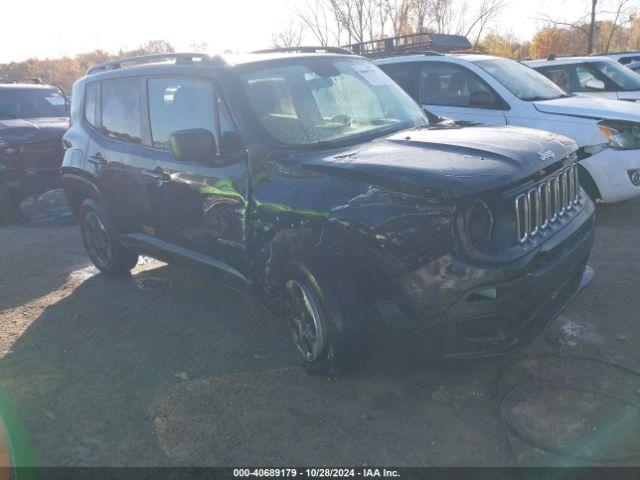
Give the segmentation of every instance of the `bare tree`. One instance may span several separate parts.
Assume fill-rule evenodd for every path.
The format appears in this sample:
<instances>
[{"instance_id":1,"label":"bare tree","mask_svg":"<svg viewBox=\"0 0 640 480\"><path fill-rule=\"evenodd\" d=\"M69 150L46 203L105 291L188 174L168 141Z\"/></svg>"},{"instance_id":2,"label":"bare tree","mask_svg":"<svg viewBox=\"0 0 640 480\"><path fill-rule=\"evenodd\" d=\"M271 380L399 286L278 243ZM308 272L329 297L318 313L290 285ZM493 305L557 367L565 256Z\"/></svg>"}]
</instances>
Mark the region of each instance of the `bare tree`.
<instances>
[{"instance_id":1,"label":"bare tree","mask_svg":"<svg viewBox=\"0 0 640 480\"><path fill-rule=\"evenodd\" d=\"M503 0L483 0L478 10L474 12L469 22L463 22L460 33L469 38L469 36L473 34L475 38L474 43L473 41L474 49L478 45L481 37L487 25L500 15L504 9L506 2ZM466 12L466 8L463 10ZM464 13L462 15L464 19Z\"/></svg>"},{"instance_id":2,"label":"bare tree","mask_svg":"<svg viewBox=\"0 0 640 480\"><path fill-rule=\"evenodd\" d=\"M282 48L299 47L302 43L302 30L301 26L294 23L289 23L286 28L279 32L272 35L271 42L271 46L274 48Z\"/></svg>"},{"instance_id":3,"label":"bare tree","mask_svg":"<svg viewBox=\"0 0 640 480\"><path fill-rule=\"evenodd\" d=\"M615 32L620 25L622 17L627 13L628 7L631 0L618 0L617 7L614 12L606 12L609 13L613 13L614 17L605 47L604 52L605 53L609 52L613 38Z\"/></svg>"},{"instance_id":4,"label":"bare tree","mask_svg":"<svg viewBox=\"0 0 640 480\"><path fill-rule=\"evenodd\" d=\"M302 24L309 30L319 45L324 47L329 46L333 37L339 43L335 37L340 35L332 31L332 26L337 27L335 18L332 13L326 0L306 0L303 6L294 8L294 13Z\"/></svg>"},{"instance_id":5,"label":"bare tree","mask_svg":"<svg viewBox=\"0 0 640 480\"><path fill-rule=\"evenodd\" d=\"M393 36L397 36L407 34L409 29L409 24L413 6L412 4L414 0L385 0L383 5L386 15L390 22Z\"/></svg>"},{"instance_id":6,"label":"bare tree","mask_svg":"<svg viewBox=\"0 0 640 480\"><path fill-rule=\"evenodd\" d=\"M428 3L425 15L429 17L436 33L452 33L454 21L456 16L454 8L454 0L433 0Z\"/></svg>"},{"instance_id":7,"label":"bare tree","mask_svg":"<svg viewBox=\"0 0 640 480\"><path fill-rule=\"evenodd\" d=\"M372 39L371 34L372 30L371 25L373 19L372 12L375 10L371 7L375 5L375 0L328 0L330 8L338 24L347 34L350 43L361 43Z\"/></svg>"},{"instance_id":8,"label":"bare tree","mask_svg":"<svg viewBox=\"0 0 640 480\"><path fill-rule=\"evenodd\" d=\"M593 47L597 26L597 5L599 0L589 0L590 6L590 12L584 15L573 22L554 19L547 15L540 16L540 19L556 27L568 27L580 31L586 36L587 42L587 50L588 54L593 53Z\"/></svg>"},{"instance_id":9,"label":"bare tree","mask_svg":"<svg viewBox=\"0 0 640 480\"><path fill-rule=\"evenodd\" d=\"M439 0L412 0L410 5L411 13L415 19L415 33L421 33L425 31L427 27L426 22L427 17L432 13L438 13L439 10L433 5ZM438 3L444 3L443 1Z\"/></svg>"}]
</instances>

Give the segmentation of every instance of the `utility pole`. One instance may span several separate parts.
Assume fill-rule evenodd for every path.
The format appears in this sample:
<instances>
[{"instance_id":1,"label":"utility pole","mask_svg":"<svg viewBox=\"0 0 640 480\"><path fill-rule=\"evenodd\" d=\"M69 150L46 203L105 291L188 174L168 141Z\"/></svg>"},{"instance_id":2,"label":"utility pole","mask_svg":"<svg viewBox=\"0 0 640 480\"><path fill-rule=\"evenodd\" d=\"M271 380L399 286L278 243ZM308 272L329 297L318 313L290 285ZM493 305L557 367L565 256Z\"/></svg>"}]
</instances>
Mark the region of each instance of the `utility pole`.
<instances>
[{"instance_id":1,"label":"utility pole","mask_svg":"<svg viewBox=\"0 0 640 480\"><path fill-rule=\"evenodd\" d=\"M591 17L590 28L588 34L588 44L587 46L588 54L593 54L593 49L594 39L596 27L596 12L597 0L592 0L591 13Z\"/></svg>"}]
</instances>

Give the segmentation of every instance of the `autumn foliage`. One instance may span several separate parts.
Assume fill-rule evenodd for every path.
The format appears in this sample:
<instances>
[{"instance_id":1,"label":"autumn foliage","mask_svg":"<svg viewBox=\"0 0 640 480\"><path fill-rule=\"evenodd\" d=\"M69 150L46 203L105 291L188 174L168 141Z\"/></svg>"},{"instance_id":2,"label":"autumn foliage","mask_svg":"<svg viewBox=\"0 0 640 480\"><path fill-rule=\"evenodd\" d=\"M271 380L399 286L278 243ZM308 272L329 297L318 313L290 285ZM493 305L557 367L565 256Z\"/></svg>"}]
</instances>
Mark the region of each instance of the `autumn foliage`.
<instances>
[{"instance_id":1,"label":"autumn foliage","mask_svg":"<svg viewBox=\"0 0 640 480\"><path fill-rule=\"evenodd\" d=\"M0 64L0 78L7 79L15 79L40 78L47 82L63 88L68 94L74 81L83 76L90 67L100 63L127 56L133 56L160 53L173 52L174 48L167 42L162 40L146 42L137 49L129 51L120 51L116 53L110 53L100 50L80 54L73 57L65 57L54 59L31 59L21 62L13 62L6 64Z\"/></svg>"}]
</instances>

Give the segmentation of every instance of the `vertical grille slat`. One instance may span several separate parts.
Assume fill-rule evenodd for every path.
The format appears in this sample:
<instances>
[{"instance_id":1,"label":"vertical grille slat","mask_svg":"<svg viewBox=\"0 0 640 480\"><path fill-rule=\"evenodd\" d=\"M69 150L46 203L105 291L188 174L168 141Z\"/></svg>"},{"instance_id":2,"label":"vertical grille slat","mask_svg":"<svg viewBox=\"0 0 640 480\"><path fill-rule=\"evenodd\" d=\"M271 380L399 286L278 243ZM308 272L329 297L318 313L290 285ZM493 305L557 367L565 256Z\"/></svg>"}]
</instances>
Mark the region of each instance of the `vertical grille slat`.
<instances>
[{"instance_id":1,"label":"vertical grille slat","mask_svg":"<svg viewBox=\"0 0 640 480\"><path fill-rule=\"evenodd\" d=\"M535 187L518 195L515 199L516 233L518 242L522 244L534 237L569 213L579 202L580 196L580 190L578 174L578 167L575 163L555 174L547 178Z\"/></svg>"}]
</instances>

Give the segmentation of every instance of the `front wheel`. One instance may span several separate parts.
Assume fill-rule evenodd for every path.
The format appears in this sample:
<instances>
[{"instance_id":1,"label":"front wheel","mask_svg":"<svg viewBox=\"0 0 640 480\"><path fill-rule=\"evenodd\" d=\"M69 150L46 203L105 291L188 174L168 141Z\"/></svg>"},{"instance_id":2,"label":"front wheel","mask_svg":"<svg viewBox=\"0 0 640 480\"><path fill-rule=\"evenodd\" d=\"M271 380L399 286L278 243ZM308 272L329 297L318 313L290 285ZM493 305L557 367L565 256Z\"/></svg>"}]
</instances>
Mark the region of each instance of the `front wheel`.
<instances>
[{"instance_id":1,"label":"front wheel","mask_svg":"<svg viewBox=\"0 0 640 480\"><path fill-rule=\"evenodd\" d=\"M128 275L130 271L138 263L138 255L126 249L115 239L103 210L99 203L91 199L87 199L82 204L79 217L79 222L85 248L90 259L101 272L113 275Z\"/></svg>"},{"instance_id":2,"label":"front wheel","mask_svg":"<svg viewBox=\"0 0 640 480\"><path fill-rule=\"evenodd\" d=\"M286 294L286 316L289 329L298 356L306 372L322 375L342 375L352 370L360 364L364 356L365 330L359 319L355 298L350 293L339 295L336 286L340 284L335 278L331 283L324 273L319 270L312 271L309 267L299 262L293 262L288 270L285 286Z\"/></svg>"}]
</instances>

